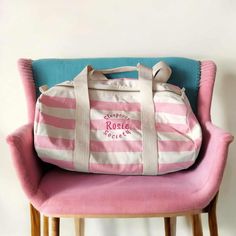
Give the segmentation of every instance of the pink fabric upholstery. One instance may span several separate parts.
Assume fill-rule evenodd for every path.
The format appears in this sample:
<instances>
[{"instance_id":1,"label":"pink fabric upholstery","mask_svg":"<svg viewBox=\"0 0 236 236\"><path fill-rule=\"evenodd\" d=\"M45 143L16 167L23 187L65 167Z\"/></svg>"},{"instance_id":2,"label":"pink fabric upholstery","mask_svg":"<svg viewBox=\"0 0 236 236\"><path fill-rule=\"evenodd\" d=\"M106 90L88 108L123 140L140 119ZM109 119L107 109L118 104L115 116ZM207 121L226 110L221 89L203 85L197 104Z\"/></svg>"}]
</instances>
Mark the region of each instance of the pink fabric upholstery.
<instances>
[{"instance_id":1,"label":"pink fabric upholstery","mask_svg":"<svg viewBox=\"0 0 236 236\"><path fill-rule=\"evenodd\" d=\"M41 212L47 215L100 214L139 214L180 212L205 208L219 189L227 156L229 143L234 139L231 135L214 126L210 121L210 109L213 85L214 85L215 65L211 62L203 62L201 69L201 77L198 102L198 114L203 130L203 143L198 162L191 169L163 176L116 176L88 174L82 174L54 168L46 172L42 171L41 163L36 157L33 149L32 124L24 126L8 137L8 142L10 146L14 163L21 183L26 194L33 205ZM31 90L33 82L32 74L22 72L24 83L29 101L29 118L31 119L33 115L33 105L35 101L35 92ZM29 60L23 60L20 62L21 68L24 68L24 63L29 66Z\"/></svg>"},{"instance_id":2,"label":"pink fabric upholstery","mask_svg":"<svg viewBox=\"0 0 236 236\"><path fill-rule=\"evenodd\" d=\"M13 159L13 162L24 191L29 199L34 198L35 195L38 194L38 187L43 173L40 159L37 156L34 150L33 141L33 124L30 124L23 126L15 131L14 134L8 136L7 139ZM41 198L40 193L37 197Z\"/></svg>"},{"instance_id":3,"label":"pink fabric upholstery","mask_svg":"<svg viewBox=\"0 0 236 236\"><path fill-rule=\"evenodd\" d=\"M18 62L18 67L21 77L22 81L25 91L27 106L28 114L28 118L29 122L33 122L34 120L35 105L36 99L36 93L35 84L33 79L32 64L32 60L30 59L19 59Z\"/></svg>"},{"instance_id":4,"label":"pink fabric upholstery","mask_svg":"<svg viewBox=\"0 0 236 236\"><path fill-rule=\"evenodd\" d=\"M201 62L201 77L199 85L198 104L198 118L201 124L203 124L207 121L211 120L210 116L210 112L212 99L213 90L215 79L216 69L216 65L211 61L205 61Z\"/></svg>"},{"instance_id":5,"label":"pink fabric upholstery","mask_svg":"<svg viewBox=\"0 0 236 236\"><path fill-rule=\"evenodd\" d=\"M11 145L15 162L23 188L30 200L39 211L47 215L95 214L139 214L158 213L181 212L192 210L201 209L207 206L218 190L221 181L229 144L232 140L232 136L211 124L207 122L204 131L207 136L201 153L202 157L202 161L193 169L188 170L162 176L124 176L85 174L80 174L63 170L56 168L44 174L40 182L41 172L36 163L37 160L32 151L22 146L26 137L30 137L29 133L30 125L24 127L15 134L11 135L8 139ZM25 158L25 162L21 161L25 157L26 150L31 152L29 157ZM14 145L18 146L16 151Z\"/></svg>"}]
</instances>

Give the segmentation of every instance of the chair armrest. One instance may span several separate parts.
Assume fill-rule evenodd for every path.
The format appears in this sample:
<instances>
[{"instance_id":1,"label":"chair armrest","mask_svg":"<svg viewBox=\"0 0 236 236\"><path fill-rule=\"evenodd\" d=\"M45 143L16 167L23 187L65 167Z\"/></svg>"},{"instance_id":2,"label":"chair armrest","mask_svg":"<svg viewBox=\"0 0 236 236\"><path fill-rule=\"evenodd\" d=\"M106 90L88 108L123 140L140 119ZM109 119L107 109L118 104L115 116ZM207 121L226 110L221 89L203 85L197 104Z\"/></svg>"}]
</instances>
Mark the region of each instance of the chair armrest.
<instances>
[{"instance_id":1,"label":"chair armrest","mask_svg":"<svg viewBox=\"0 0 236 236\"><path fill-rule=\"evenodd\" d=\"M16 171L23 189L27 196L29 198L33 197L37 191L38 186L43 172L41 163L34 149L33 136L33 124L28 124L21 127L7 137L7 141L9 145L11 154Z\"/></svg>"},{"instance_id":2,"label":"chair armrest","mask_svg":"<svg viewBox=\"0 0 236 236\"><path fill-rule=\"evenodd\" d=\"M202 185L206 191L210 191L207 193L214 196L219 189L220 183L221 183L227 158L229 145L233 141L234 137L231 134L215 126L215 125L208 121L204 125L202 128L203 136L203 141L201 150L199 156L199 162L197 165L195 173L197 175L197 179L195 175L196 182L198 180L199 186Z\"/></svg>"}]
</instances>

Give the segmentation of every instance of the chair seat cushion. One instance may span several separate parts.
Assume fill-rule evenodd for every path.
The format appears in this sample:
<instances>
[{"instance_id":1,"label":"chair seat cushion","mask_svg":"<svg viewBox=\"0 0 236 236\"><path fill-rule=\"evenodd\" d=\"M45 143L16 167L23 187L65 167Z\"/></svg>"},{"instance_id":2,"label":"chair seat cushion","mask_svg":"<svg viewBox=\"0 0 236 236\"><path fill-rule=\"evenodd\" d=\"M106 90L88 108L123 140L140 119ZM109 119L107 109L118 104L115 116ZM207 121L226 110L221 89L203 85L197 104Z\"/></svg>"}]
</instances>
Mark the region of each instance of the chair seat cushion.
<instances>
[{"instance_id":1,"label":"chair seat cushion","mask_svg":"<svg viewBox=\"0 0 236 236\"><path fill-rule=\"evenodd\" d=\"M208 205L211 199L214 195L201 190L204 189L204 181L202 178L201 183L196 182L196 175L195 179L192 172L187 170L163 176L130 176L104 175L77 173L59 169L54 169L45 174L41 182L37 193L31 201L36 207L41 212L46 215L60 215L64 216L79 215L99 215L146 214L153 214L175 212L177 213L194 210L201 209Z\"/></svg>"}]
</instances>

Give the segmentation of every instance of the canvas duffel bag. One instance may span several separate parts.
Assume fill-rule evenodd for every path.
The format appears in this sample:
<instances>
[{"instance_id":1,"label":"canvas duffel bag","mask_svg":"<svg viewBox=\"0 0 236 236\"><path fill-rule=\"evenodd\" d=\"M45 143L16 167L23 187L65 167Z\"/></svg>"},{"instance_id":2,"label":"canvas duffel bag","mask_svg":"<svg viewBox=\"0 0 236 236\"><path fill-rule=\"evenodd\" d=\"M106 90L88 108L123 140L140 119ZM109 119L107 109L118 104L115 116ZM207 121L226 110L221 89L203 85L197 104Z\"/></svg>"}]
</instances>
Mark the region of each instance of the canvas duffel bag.
<instances>
[{"instance_id":1,"label":"canvas duffel bag","mask_svg":"<svg viewBox=\"0 0 236 236\"><path fill-rule=\"evenodd\" d=\"M197 157L201 143L201 128L193 112L183 89L167 83L171 70L165 63L159 62L152 69L140 64L136 67L130 66L104 70L94 70L91 66L87 66L74 80L65 82L48 89L45 86L41 87L41 94L36 103L34 135L35 148L38 155L42 160L68 170L97 173L141 175L158 175L185 169L192 165ZM104 74L138 70L138 79L121 78L117 79L108 79Z\"/></svg>"}]
</instances>

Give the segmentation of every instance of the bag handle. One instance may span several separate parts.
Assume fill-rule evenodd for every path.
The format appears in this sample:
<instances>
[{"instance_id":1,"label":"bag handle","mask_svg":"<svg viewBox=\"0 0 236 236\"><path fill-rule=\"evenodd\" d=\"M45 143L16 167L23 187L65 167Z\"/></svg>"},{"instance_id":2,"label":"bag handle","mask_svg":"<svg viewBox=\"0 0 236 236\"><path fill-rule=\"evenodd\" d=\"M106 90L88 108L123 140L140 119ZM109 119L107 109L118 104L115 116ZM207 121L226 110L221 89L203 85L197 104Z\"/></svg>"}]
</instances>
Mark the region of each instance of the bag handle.
<instances>
[{"instance_id":1,"label":"bag handle","mask_svg":"<svg viewBox=\"0 0 236 236\"><path fill-rule=\"evenodd\" d=\"M143 159L143 175L156 175L157 173L158 154L157 149L157 139L155 125L155 112L153 98L153 72L151 68L146 67L142 64L138 64L137 67L132 67L118 68L112 69L112 72L116 71L131 70L138 70L140 87L141 120L141 124L143 143L143 153L142 151ZM80 171L87 171L87 173L89 169L90 143L90 112L89 95L88 88L89 72L91 71L91 67L87 66L74 80L74 86L76 101L76 129L75 134L76 138L74 154L74 164L76 169ZM106 70L107 74L111 72L111 70Z\"/></svg>"},{"instance_id":2,"label":"bag handle","mask_svg":"<svg viewBox=\"0 0 236 236\"><path fill-rule=\"evenodd\" d=\"M125 72L129 72L133 71L138 70L138 68L139 62L137 66L128 66L118 67L110 69L108 69L96 70L91 68L93 67L89 66L90 72L89 74L91 79L94 80L107 80L107 77L103 75L108 74ZM161 83L166 83L170 77L170 76L172 72L171 68L164 62L161 61L157 63L152 67L153 71L152 73L153 75L154 80Z\"/></svg>"},{"instance_id":3,"label":"bag handle","mask_svg":"<svg viewBox=\"0 0 236 236\"><path fill-rule=\"evenodd\" d=\"M140 88L140 95L141 115L141 119L142 141L143 149L142 153L143 161L143 175L157 175L158 166L158 162L157 139L155 123L155 111L153 97L153 70L138 63L139 78Z\"/></svg>"}]
</instances>

